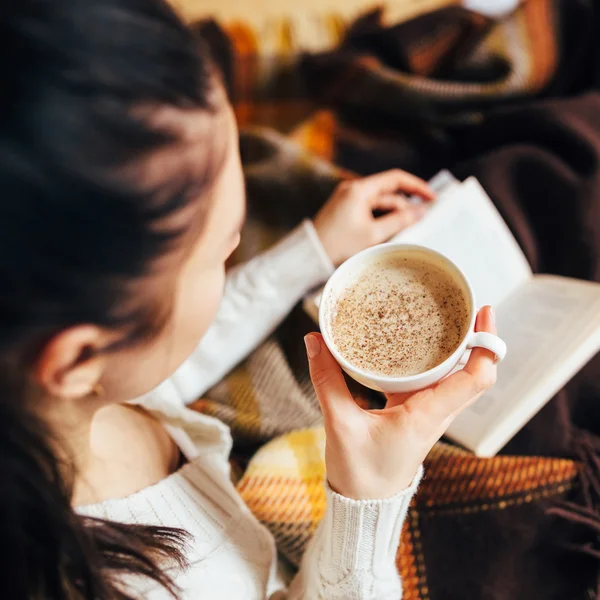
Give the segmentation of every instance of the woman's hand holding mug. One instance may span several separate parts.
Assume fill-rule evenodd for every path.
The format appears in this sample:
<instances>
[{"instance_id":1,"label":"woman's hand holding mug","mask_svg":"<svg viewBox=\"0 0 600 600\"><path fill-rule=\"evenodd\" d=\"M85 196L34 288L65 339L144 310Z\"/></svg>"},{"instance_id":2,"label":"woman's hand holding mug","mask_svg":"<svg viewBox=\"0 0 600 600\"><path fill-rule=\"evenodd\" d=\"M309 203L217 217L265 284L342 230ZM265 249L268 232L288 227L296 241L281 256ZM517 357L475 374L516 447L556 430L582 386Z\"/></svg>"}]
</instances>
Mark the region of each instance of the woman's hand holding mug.
<instances>
[{"instance_id":1,"label":"woman's hand holding mug","mask_svg":"<svg viewBox=\"0 0 600 600\"><path fill-rule=\"evenodd\" d=\"M364 410L357 405L347 387L341 369L319 334L310 334L305 338L312 381L323 412L326 435L326 466L329 483L333 490L346 497L356 499L374 499L390 497L409 487L422 462L456 416L480 397L496 381L496 356L490 351L480 347L474 348L464 369L455 373L427 388L419 391L386 395L387 401L385 408L378 410ZM496 329L492 307L484 307L477 315L475 331L496 334Z\"/></svg>"}]
</instances>

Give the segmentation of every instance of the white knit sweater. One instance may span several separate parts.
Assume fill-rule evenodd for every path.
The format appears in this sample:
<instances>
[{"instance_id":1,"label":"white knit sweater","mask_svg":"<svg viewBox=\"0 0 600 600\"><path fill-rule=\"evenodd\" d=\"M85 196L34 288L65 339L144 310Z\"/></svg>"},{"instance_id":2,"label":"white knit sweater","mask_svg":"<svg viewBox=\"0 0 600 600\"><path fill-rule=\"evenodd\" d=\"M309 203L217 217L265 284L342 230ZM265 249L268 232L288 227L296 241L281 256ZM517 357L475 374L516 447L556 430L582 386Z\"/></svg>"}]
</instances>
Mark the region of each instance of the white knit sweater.
<instances>
[{"instance_id":1,"label":"white knit sweater","mask_svg":"<svg viewBox=\"0 0 600 600\"><path fill-rule=\"evenodd\" d=\"M230 479L228 459L232 442L228 427L219 421L188 409L185 404L200 395L269 333L306 291L326 278L331 269L311 225L307 222L272 250L237 271L229 280L222 308L215 324L189 361L170 379L139 401L162 422L188 460L187 464L163 481L130 496L76 509L79 513L121 522L178 527L190 533L191 541L185 551L189 566L183 570L169 566L184 599L243 600L286 598L290 600L398 600L401 596L401 586L395 563L401 527L421 475L419 471L411 487L391 499L356 501L345 498L327 489L328 505L325 516L305 554L300 571L289 585L278 566L276 549L272 536L254 517L242 501ZM166 592L143 579L130 577L122 582L138 598L167 598Z\"/></svg>"}]
</instances>

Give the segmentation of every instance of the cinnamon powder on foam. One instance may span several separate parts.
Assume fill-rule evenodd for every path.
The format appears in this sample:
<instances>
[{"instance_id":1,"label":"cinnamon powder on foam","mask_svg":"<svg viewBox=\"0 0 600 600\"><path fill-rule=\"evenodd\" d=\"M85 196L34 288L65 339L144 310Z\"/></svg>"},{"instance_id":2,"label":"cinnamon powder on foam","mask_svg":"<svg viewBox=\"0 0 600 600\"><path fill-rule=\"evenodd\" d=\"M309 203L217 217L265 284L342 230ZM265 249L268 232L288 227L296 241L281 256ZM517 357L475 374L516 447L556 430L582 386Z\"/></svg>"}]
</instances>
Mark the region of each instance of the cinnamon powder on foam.
<instances>
[{"instance_id":1,"label":"cinnamon powder on foam","mask_svg":"<svg viewBox=\"0 0 600 600\"><path fill-rule=\"evenodd\" d=\"M466 333L469 317L468 307L463 291L448 273L429 262L422 259L390 256L374 261L365 272L343 294L337 301L331 322L332 339L343 357L356 367L382 376L409 376L424 372L440 364L456 350Z\"/></svg>"}]
</instances>

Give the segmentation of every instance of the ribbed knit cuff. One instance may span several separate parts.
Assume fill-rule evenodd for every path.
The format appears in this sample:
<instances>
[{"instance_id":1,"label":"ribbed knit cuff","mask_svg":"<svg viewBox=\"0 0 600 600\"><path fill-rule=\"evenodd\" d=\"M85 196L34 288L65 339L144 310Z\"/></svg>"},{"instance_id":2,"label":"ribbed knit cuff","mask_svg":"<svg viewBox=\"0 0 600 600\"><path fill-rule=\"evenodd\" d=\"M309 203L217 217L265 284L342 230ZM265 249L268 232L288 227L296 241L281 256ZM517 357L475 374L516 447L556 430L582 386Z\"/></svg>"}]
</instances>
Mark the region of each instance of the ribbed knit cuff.
<instances>
[{"instance_id":1,"label":"ribbed knit cuff","mask_svg":"<svg viewBox=\"0 0 600 600\"><path fill-rule=\"evenodd\" d=\"M312 221L306 220L302 223L307 235L311 242L315 253L319 255L322 264L329 276L335 271L335 267L323 246Z\"/></svg>"},{"instance_id":2,"label":"ribbed knit cuff","mask_svg":"<svg viewBox=\"0 0 600 600\"><path fill-rule=\"evenodd\" d=\"M271 248L247 263L232 270L229 275L228 286L244 290L251 289L256 290L252 297L253 302L261 295L271 303L273 295L290 307L311 289L325 282L334 271L334 267L322 245L312 223L307 219Z\"/></svg>"},{"instance_id":3,"label":"ribbed knit cuff","mask_svg":"<svg viewBox=\"0 0 600 600\"><path fill-rule=\"evenodd\" d=\"M370 500L352 500L338 494L326 485L328 505L321 531L322 539L328 541L320 557L322 574L329 584L335 584L354 573L362 571L371 572L377 578L397 577L395 566L395 559L399 544L401 530L409 505L423 474L423 468L420 467L410 486L405 490L388 499Z\"/></svg>"}]
</instances>

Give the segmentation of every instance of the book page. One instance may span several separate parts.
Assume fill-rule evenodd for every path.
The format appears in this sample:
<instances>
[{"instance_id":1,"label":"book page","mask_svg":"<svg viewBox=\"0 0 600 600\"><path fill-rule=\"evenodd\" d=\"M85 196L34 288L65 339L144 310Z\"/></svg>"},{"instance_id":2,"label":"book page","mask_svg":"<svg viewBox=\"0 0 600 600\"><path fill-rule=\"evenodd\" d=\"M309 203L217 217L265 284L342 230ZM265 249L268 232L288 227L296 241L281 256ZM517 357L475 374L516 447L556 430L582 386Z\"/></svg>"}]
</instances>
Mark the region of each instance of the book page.
<instances>
[{"instance_id":1,"label":"book page","mask_svg":"<svg viewBox=\"0 0 600 600\"><path fill-rule=\"evenodd\" d=\"M523 253L495 207L477 180L469 177L463 184L451 187L440 196L428 214L418 223L395 237L392 241L418 244L429 247L447 256L461 268L473 286L478 307L489 304L497 306L515 290L525 283L531 276L531 270Z\"/></svg>"},{"instance_id":2,"label":"book page","mask_svg":"<svg viewBox=\"0 0 600 600\"><path fill-rule=\"evenodd\" d=\"M498 383L479 400L456 419L447 432L447 436L482 456L492 456L600 349L600 285L561 277L536 275L497 307L497 322L499 334L507 343L508 353L504 361L498 366Z\"/></svg>"}]
</instances>

